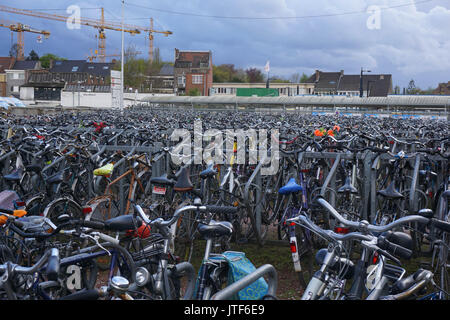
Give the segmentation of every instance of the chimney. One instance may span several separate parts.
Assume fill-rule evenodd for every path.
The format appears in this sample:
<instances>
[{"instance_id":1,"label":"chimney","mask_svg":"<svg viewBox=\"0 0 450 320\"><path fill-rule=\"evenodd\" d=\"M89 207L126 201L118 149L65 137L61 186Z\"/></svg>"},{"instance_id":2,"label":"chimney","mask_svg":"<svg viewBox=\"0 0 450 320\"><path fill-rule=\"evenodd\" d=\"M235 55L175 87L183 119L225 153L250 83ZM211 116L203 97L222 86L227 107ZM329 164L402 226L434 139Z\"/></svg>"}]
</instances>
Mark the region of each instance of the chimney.
<instances>
[{"instance_id":1,"label":"chimney","mask_svg":"<svg viewBox=\"0 0 450 320\"><path fill-rule=\"evenodd\" d=\"M320 77L320 72L321 71L317 70L315 72L315 81L318 82Z\"/></svg>"}]
</instances>

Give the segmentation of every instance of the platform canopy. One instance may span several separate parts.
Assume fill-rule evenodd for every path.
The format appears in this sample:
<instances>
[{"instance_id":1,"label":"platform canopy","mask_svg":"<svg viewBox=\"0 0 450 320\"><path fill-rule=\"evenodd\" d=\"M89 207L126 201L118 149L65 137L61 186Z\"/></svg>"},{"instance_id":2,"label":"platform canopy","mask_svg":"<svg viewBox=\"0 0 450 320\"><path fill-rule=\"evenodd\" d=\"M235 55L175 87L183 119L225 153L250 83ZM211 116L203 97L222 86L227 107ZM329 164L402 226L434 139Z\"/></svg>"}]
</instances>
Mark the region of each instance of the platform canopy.
<instances>
[{"instance_id":1,"label":"platform canopy","mask_svg":"<svg viewBox=\"0 0 450 320\"><path fill-rule=\"evenodd\" d=\"M217 95L213 96L147 96L140 101L155 104L169 104L206 105L257 105L261 106L265 105L294 106L320 106L349 107L398 107L445 108L450 107L450 96L430 95L395 95L384 97L365 97L327 96L315 96L311 95L305 96L289 96L267 97L244 97L236 96Z\"/></svg>"}]
</instances>

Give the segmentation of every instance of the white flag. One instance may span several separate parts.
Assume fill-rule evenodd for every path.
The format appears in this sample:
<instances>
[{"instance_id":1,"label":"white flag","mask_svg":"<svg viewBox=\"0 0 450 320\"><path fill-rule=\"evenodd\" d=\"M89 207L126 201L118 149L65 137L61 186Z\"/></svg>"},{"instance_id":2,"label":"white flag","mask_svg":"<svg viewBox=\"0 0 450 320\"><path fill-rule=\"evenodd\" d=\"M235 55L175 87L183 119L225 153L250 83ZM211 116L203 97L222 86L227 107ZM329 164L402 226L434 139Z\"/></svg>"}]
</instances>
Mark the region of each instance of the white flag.
<instances>
[{"instance_id":1,"label":"white flag","mask_svg":"<svg viewBox=\"0 0 450 320\"><path fill-rule=\"evenodd\" d=\"M269 72L270 70L269 62L271 61L267 61L265 66L264 69L266 72Z\"/></svg>"}]
</instances>

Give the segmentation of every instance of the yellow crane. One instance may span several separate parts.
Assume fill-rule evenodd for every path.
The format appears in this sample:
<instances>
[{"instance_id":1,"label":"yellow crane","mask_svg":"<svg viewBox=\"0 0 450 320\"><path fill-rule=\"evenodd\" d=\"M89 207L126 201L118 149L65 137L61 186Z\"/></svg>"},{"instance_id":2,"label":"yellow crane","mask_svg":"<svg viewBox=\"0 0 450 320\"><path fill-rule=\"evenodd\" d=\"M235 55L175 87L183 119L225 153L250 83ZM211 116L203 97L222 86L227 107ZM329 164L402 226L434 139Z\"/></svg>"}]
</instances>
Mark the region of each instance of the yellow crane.
<instances>
[{"instance_id":1,"label":"yellow crane","mask_svg":"<svg viewBox=\"0 0 450 320\"><path fill-rule=\"evenodd\" d=\"M88 61L91 62L92 62L98 58L115 57L121 57L121 54L117 53L116 54L112 54L100 55L98 52L98 50L95 50L93 54L92 50L91 48L91 53L90 55L86 55ZM139 51L136 51L132 53L135 54L140 54L143 52ZM128 56L127 52L126 54L125 52L125 56Z\"/></svg>"},{"instance_id":2,"label":"yellow crane","mask_svg":"<svg viewBox=\"0 0 450 320\"><path fill-rule=\"evenodd\" d=\"M45 30L38 30L33 28L28 25L16 22L12 22L7 20L0 20L0 27L4 27L9 29L13 32L17 32L17 43L18 47L17 58L18 61L24 60L24 32L29 32L44 35L46 39L50 36L50 32Z\"/></svg>"},{"instance_id":3,"label":"yellow crane","mask_svg":"<svg viewBox=\"0 0 450 320\"><path fill-rule=\"evenodd\" d=\"M106 39L105 30L122 31L122 24L116 22L106 21L104 17L104 8L101 8L101 15L100 19L81 18L77 22L81 25L90 26L96 28L99 33L99 37L98 49L100 61L104 62L106 54ZM25 15L40 18L64 22L67 22L70 16L66 15L60 15L40 12L32 10L21 9L0 5L0 11L9 13ZM150 19L150 28L125 24L123 26L123 31L133 35L143 32L148 32L150 44L149 53L149 59L153 62L153 33L160 33L167 36L173 33L170 31L161 31L153 29L153 19Z\"/></svg>"}]
</instances>

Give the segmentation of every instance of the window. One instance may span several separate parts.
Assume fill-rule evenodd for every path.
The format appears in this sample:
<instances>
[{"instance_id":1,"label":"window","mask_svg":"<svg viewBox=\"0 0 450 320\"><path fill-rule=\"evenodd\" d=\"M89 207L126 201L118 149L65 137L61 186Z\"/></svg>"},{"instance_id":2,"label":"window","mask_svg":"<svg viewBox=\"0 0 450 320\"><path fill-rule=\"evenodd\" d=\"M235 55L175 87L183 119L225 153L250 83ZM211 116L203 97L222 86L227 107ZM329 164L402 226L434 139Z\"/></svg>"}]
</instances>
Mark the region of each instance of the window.
<instances>
[{"instance_id":1,"label":"window","mask_svg":"<svg viewBox=\"0 0 450 320\"><path fill-rule=\"evenodd\" d=\"M192 75L192 83L195 84L202 84L203 82L203 75Z\"/></svg>"},{"instance_id":2,"label":"window","mask_svg":"<svg viewBox=\"0 0 450 320\"><path fill-rule=\"evenodd\" d=\"M78 66L75 66L72 68L72 72L77 72L78 70Z\"/></svg>"},{"instance_id":3,"label":"window","mask_svg":"<svg viewBox=\"0 0 450 320\"><path fill-rule=\"evenodd\" d=\"M184 87L185 83L185 76L178 76L178 85L183 85Z\"/></svg>"}]
</instances>

